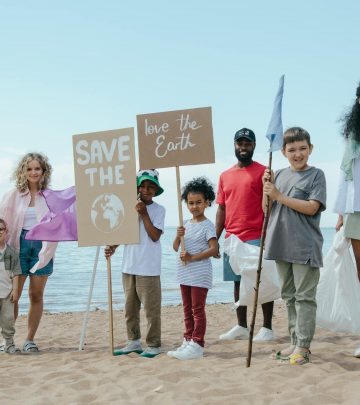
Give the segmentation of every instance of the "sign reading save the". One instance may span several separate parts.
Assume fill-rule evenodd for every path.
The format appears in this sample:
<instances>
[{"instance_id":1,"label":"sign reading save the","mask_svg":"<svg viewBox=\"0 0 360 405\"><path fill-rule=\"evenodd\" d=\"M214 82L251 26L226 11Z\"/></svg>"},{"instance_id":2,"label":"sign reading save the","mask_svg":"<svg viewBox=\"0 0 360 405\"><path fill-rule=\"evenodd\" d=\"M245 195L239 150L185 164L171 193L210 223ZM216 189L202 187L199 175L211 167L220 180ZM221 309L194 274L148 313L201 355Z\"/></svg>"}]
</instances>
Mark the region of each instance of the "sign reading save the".
<instances>
[{"instance_id":1,"label":"sign reading save the","mask_svg":"<svg viewBox=\"0 0 360 405\"><path fill-rule=\"evenodd\" d=\"M136 201L136 175L133 128L122 129L74 135L73 142L77 211L78 237L79 246L98 246L110 244L121 244L138 243L139 237L139 228L138 215L134 208Z\"/></svg>"}]
</instances>

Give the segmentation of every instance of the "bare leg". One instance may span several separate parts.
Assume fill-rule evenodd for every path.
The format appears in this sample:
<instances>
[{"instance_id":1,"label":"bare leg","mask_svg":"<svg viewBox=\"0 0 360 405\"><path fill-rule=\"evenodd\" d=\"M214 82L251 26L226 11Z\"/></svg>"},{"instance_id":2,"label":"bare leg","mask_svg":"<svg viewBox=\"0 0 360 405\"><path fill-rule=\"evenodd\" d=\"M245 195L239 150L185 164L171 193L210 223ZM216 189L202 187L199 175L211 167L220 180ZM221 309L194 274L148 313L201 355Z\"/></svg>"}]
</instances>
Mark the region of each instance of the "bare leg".
<instances>
[{"instance_id":1,"label":"bare leg","mask_svg":"<svg viewBox=\"0 0 360 405\"><path fill-rule=\"evenodd\" d=\"M360 283L360 240L356 239L351 239L351 242L355 258L356 263L357 271L359 281ZM354 355L355 357L360 358L360 347L358 347L355 351Z\"/></svg>"},{"instance_id":2,"label":"bare leg","mask_svg":"<svg viewBox=\"0 0 360 405\"><path fill-rule=\"evenodd\" d=\"M263 318L263 327L272 330L272 319L273 313L274 301L270 301L272 302L269 302L262 304Z\"/></svg>"},{"instance_id":3,"label":"bare leg","mask_svg":"<svg viewBox=\"0 0 360 405\"><path fill-rule=\"evenodd\" d=\"M272 329L272 321L274 302L273 301L266 303L262 304L263 316L264 320L263 322L263 326L268 329ZM238 324L243 327L247 328L247 306L239 306L237 309ZM236 303L239 299L240 282L236 281L234 283L234 300Z\"/></svg>"},{"instance_id":4,"label":"bare leg","mask_svg":"<svg viewBox=\"0 0 360 405\"><path fill-rule=\"evenodd\" d=\"M360 282L360 240L356 239L351 239L351 242L355 258L357 270L359 282Z\"/></svg>"},{"instance_id":5,"label":"bare leg","mask_svg":"<svg viewBox=\"0 0 360 405\"><path fill-rule=\"evenodd\" d=\"M27 340L33 341L41 319L43 311L43 296L44 290L48 277L46 276L31 276L30 279L29 293L30 305L28 317L28 331Z\"/></svg>"},{"instance_id":6,"label":"bare leg","mask_svg":"<svg viewBox=\"0 0 360 405\"><path fill-rule=\"evenodd\" d=\"M22 294L23 288L26 281L27 276L25 276L21 275L20 277L19 275L19 282L18 286L19 290L19 301ZM19 308L18 302L14 303L14 316L15 320L16 320L18 316Z\"/></svg>"},{"instance_id":7,"label":"bare leg","mask_svg":"<svg viewBox=\"0 0 360 405\"><path fill-rule=\"evenodd\" d=\"M247 306L239 306L236 310L238 322L239 325L245 328L247 328ZM234 281L234 302L236 302L239 300L240 282L238 281Z\"/></svg>"}]
</instances>

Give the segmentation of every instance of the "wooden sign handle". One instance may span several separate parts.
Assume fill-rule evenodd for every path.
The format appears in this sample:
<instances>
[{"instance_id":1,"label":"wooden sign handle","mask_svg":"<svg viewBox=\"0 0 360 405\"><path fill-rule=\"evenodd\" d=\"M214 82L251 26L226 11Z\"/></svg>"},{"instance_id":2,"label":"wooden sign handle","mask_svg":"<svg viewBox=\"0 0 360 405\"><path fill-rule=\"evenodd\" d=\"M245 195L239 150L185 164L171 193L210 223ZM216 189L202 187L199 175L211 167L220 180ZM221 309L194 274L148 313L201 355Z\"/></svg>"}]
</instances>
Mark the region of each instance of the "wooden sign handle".
<instances>
[{"instance_id":1,"label":"wooden sign handle","mask_svg":"<svg viewBox=\"0 0 360 405\"><path fill-rule=\"evenodd\" d=\"M183 227L183 214L182 210L181 191L180 173L180 169L179 166L176 166L176 176L177 190L178 204L179 222L179 226ZM181 250L182 252L185 251L184 237L181 237L180 246L181 244Z\"/></svg>"},{"instance_id":2,"label":"wooden sign handle","mask_svg":"<svg viewBox=\"0 0 360 405\"><path fill-rule=\"evenodd\" d=\"M112 288L111 267L111 259L109 256L106 261L107 261L107 267L108 289L108 301L109 323L109 348L111 356L115 355L114 354L114 344L113 323L113 315L112 294Z\"/></svg>"},{"instance_id":3,"label":"wooden sign handle","mask_svg":"<svg viewBox=\"0 0 360 405\"><path fill-rule=\"evenodd\" d=\"M263 254L267 228L269 219L270 210L270 206L269 195L266 198L266 207L264 215L263 223L262 227L260 243L260 248L257 271L255 287L254 288L255 293L254 296L252 317L250 327L248 345L248 352L246 360L246 368L250 367L251 363L252 351L253 337L257 311L259 290L260 286L261 278L262 264ZM269 162L268 167L271 173L272 161L272 152L270 152L269 157Z\"/></svg>"}]
</instances>

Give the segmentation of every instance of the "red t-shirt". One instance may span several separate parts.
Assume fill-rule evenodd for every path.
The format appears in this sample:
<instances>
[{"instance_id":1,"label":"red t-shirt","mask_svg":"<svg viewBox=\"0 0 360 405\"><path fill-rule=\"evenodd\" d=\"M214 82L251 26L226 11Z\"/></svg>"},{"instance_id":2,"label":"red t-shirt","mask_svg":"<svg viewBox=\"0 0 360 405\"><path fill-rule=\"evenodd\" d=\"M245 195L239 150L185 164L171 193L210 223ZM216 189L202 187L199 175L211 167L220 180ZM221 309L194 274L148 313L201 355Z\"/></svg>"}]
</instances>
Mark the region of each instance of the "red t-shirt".
<instances>
[{"instance_id":1,"label":"red t-shirt","mask_svg":"<svg viewBox=\"0 0 360 405\"><path fill-rule=\"evenodd\" d=\"M225 207L226 216L225 217L225 222L226 238L232 233L244 241L260 239L263 220L262 200L263 192L262 177L266 167L256 162L254 162L248 166L241 168L237 165L235 165L221 174L220 177L216 202Z\"/></svg>"}]
</instances>

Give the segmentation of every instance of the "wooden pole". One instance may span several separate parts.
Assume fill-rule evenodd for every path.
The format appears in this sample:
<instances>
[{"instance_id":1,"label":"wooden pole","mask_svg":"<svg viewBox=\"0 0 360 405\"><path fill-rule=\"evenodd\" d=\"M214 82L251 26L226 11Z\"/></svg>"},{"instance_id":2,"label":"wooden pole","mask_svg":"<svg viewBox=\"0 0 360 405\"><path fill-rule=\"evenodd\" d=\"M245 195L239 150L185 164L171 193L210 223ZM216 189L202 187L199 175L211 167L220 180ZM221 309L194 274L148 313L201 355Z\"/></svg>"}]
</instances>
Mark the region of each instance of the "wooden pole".
<instances>
[{"instance_id":1,"label":"wooden pole","mask_svg":"<svg viewBox=\"0 0 360 405\"><path fill-rule=\"evenodd\" d=\"M261 274L264 245L266 236L266 231L268 223L269 217L269 209L270 205L269 202L269 198L267 195L266 199L266 203L262 228L261 234L260 249L258 264L256 282L254 290L255 290L253 309L249 335L248 348L248 352L246 362L246 367L250 367L251 362L252 350L253 337L256 318L258 299L259 290ZM269 157L269 163L268 167L271 172L272 160L272 152L270 152Z\"/></svg>"},{"instance_id":2,"label":"wooden pole","mask_svg":"<svg viewBox=\"0 0 360 405\"><path fill-rule=\"evenodd\" d=\"M84 348L84 342L89 316L90 308L95 280L96 272L98 264L100 249L98 245L96 252L91 281L88 295L88 299L82 328L81 333L79 345L79 351L82 351Z\"/></svg>"},{"instance_id":3,"label":"wooden pole","mask_svg":"<svg viewBox=\"0 0 360 405\"><path fill-rule=\"evenodd\" d=\"M109 348L111 356L115 355L114 354L114 346L113 325L113 316L112 295L112 289L111 268L111 259L109 256L106 260L107 261L107 265L108 287L108 301L109 323Z\"/></svg>"},{"instance_id":4,"label":"wooden pole","mask_svg":"<svg viewBox=\"0 0 360 405\"><path fill-rule=\"evenodd\" d=\"M181 191L180 172L179 166L176 166L176 178L177 188L178 206L179 222L179 226L183 227L183 214L182 210ZM180 242L181 246L181 250L182 252L185 251L184 237L181 237L181 241Z\"/></svg>"}]
</instances>

